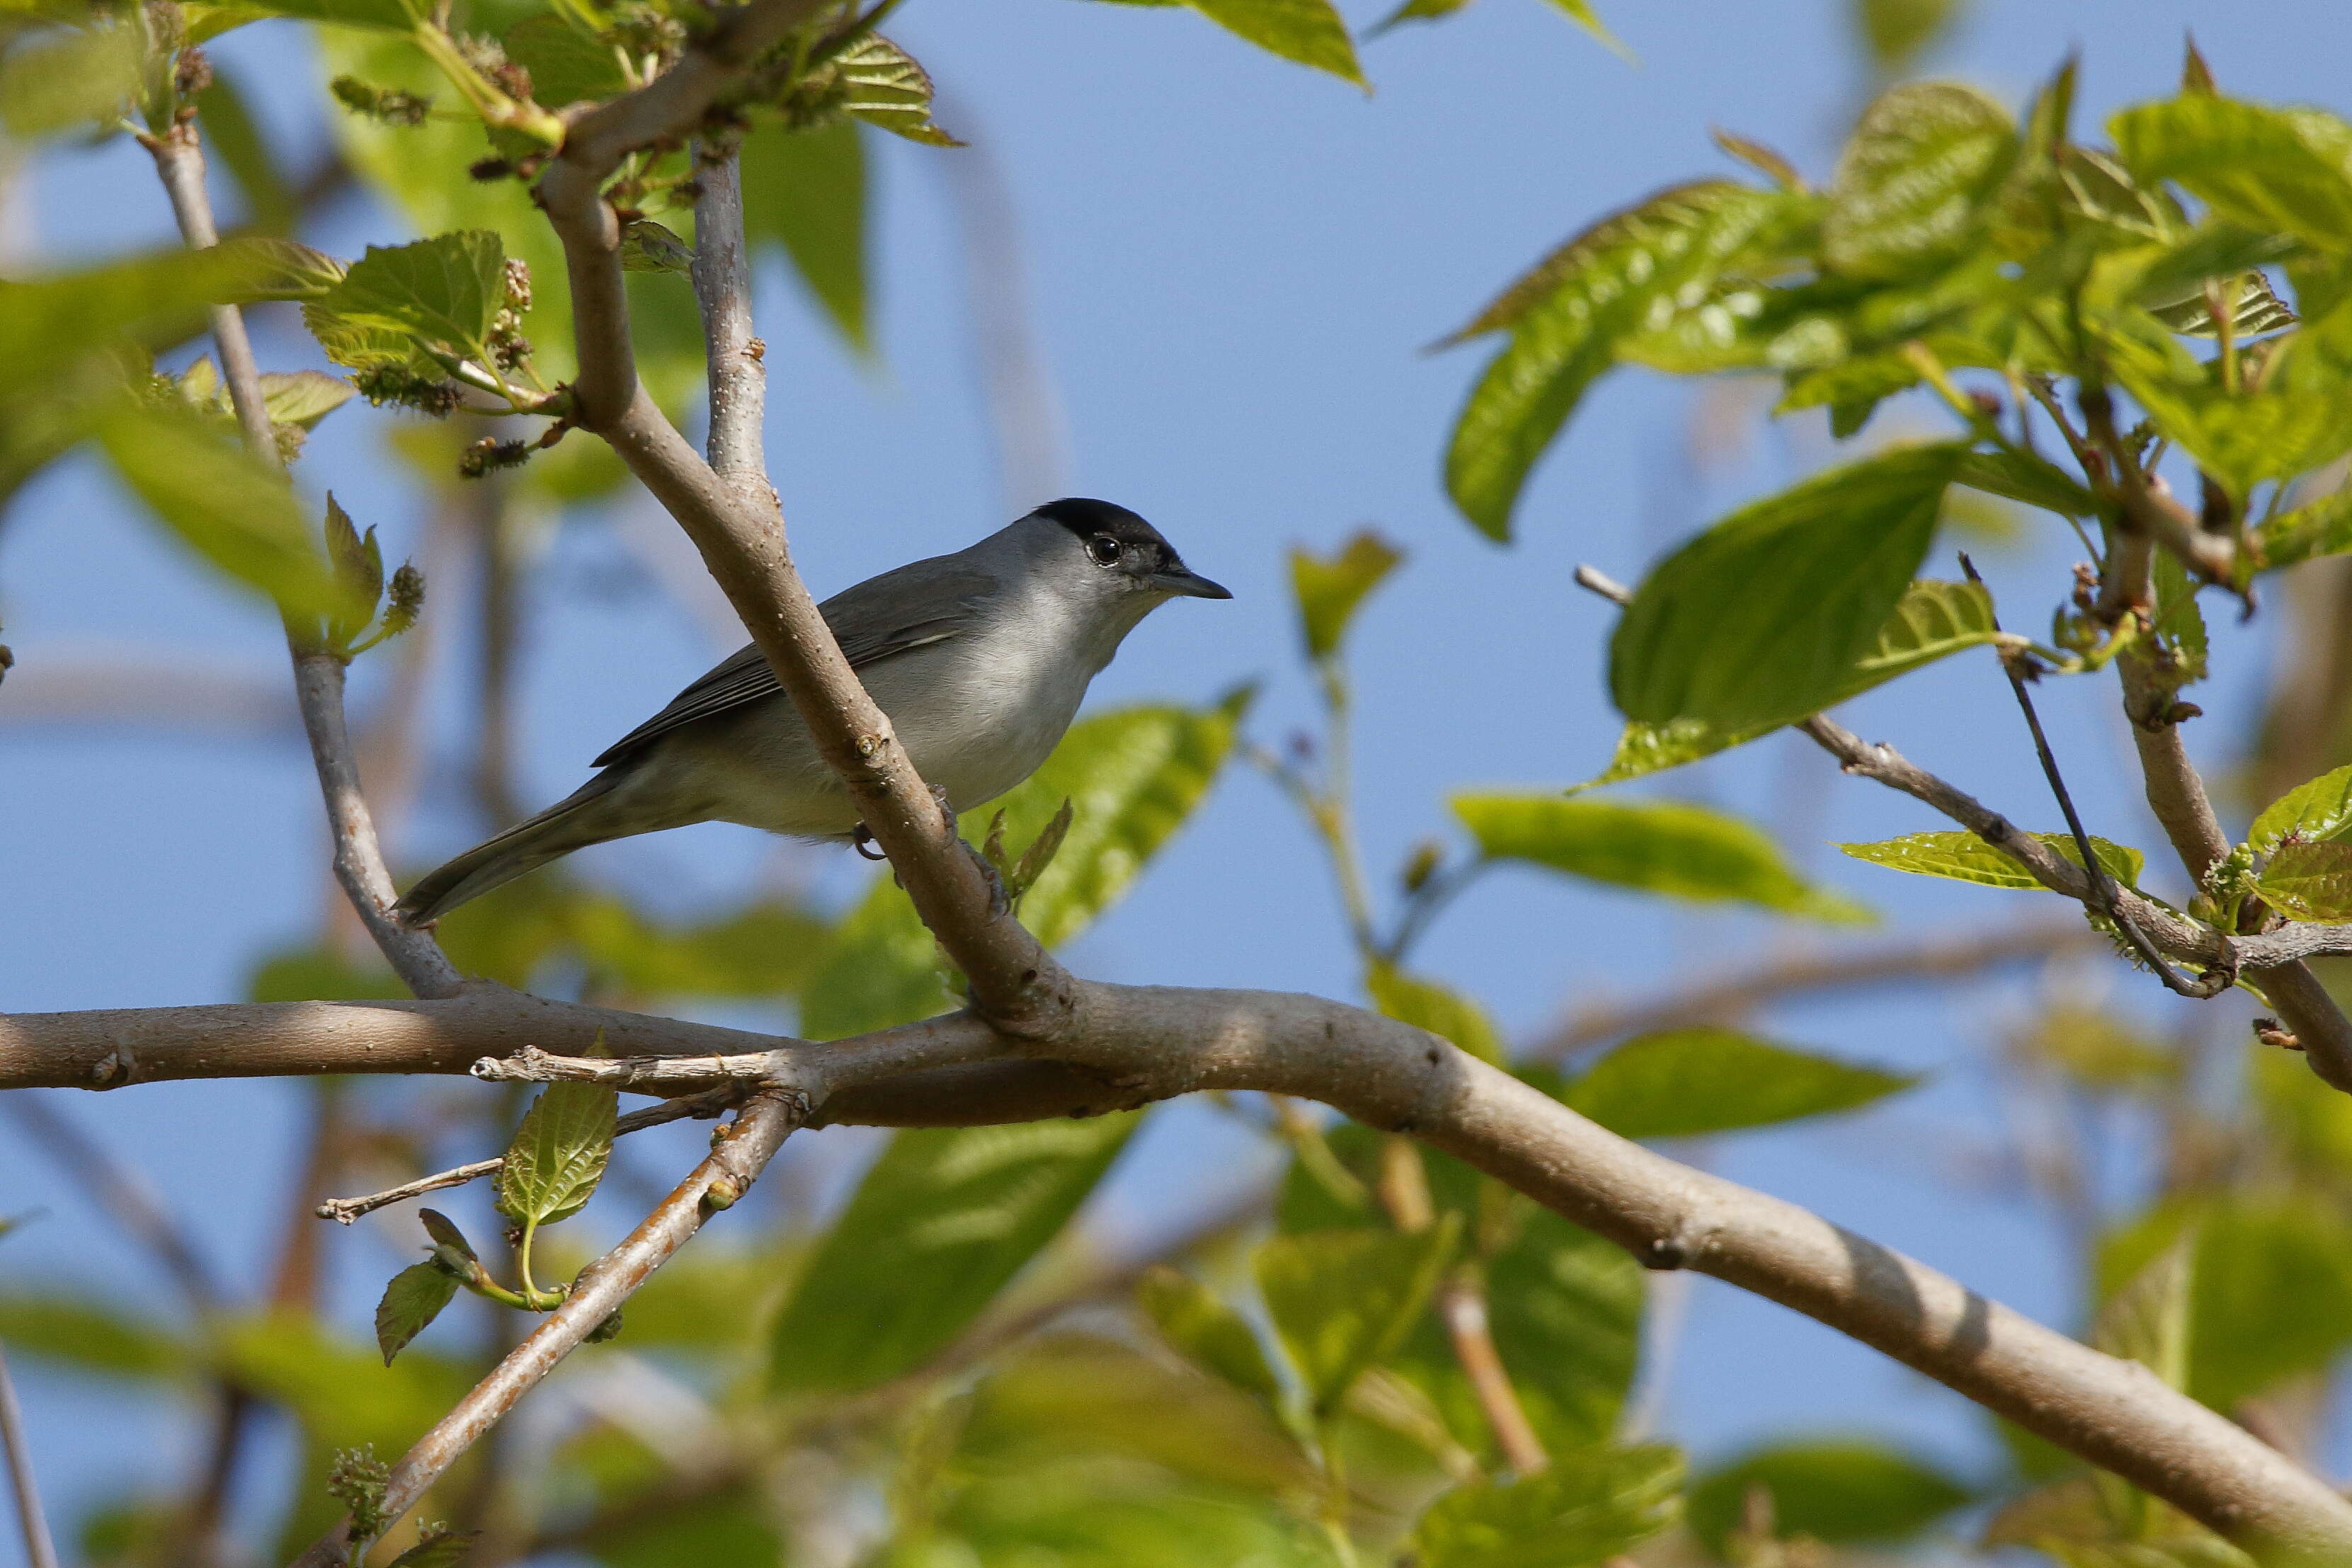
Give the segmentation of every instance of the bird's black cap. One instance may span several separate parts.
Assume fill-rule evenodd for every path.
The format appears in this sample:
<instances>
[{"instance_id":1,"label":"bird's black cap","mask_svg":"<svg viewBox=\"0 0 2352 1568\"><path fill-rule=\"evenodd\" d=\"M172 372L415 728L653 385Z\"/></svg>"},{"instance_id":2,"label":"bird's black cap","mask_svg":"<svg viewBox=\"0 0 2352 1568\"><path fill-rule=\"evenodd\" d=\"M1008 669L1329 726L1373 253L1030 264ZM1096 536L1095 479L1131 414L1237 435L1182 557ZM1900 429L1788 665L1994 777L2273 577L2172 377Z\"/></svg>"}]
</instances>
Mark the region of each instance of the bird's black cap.
<instances>
[{"instance_id":1,"label":"bird's black cap","mask_svg":"<svg viewBox=\"0 0 2352 1568\"><path fill-rule=\"evenodd\" d=\"M1056 500L1036 508L1036 515L1059 523L1082 539L1105 534L1125 544L1156 544L1171 558L1175 554L1164 538L1148 521L1128 508L1097 498L1072 497Z\"/></svg>"}]
</instances>

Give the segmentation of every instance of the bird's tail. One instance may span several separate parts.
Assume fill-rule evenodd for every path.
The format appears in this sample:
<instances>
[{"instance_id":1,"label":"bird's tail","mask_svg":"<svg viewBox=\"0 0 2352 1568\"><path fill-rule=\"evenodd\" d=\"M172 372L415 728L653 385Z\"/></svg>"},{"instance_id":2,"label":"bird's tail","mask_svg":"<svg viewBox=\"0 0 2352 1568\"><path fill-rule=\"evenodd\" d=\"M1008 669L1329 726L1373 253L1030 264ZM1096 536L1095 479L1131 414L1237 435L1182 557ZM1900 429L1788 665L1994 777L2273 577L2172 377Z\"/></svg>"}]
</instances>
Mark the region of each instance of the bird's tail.
<instances>
[{"instance_id":1,"label":"bird's tail","mask_svg":"<svg viewBox=\"0 0 2352 1568\"><path fill-rule=\"evenodd\" d=\"M412 927L431 923L460 905L573 851L643 830L637 826L610 820L609 812L594 810L614 790L619 770L610 769L593 778L564 800L455 858L418 880L397 900L393 914Z\"/></svg>"}]
</instances>

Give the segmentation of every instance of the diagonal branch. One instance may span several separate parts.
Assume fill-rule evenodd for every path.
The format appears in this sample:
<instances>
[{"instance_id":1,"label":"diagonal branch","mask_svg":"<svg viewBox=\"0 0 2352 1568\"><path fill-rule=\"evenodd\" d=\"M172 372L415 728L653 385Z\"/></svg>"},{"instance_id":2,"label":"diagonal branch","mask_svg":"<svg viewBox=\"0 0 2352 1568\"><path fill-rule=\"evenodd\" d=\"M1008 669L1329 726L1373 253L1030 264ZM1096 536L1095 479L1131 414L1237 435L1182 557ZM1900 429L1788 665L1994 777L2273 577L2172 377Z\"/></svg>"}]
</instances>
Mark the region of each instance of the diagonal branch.
<instances>
[{"instance_id":1,"label":"diagonal branch","mask_svg":"<svg viewBox=\"0 0 2352 1568\"><path fill-rule=\"evenodd\" d=\"M763 48L821 9L814 0L754 0L694 47L665 76L578 119L536 189L566 253L581 371L575 386L581 425L604 437L694 540L828 762L842 779L919 914L970 981L974 1006L1009 1031L1037 1037L1069 1018L1069 976L994 898L982 865L960 842L951 816L918 775L887 718L856 678L793 564L773 496L749 497L695 452L646 393L635 375L619 253L619 221L600 188L626 152L692 132L730 81Z\"/></svg>"},{"instance_id":2,"label":"diagonal branch","mask_svg":"<svg viewBox=\"0 0 2352 1568\"><path fill-rule=\"evenodd\" d=\"M388 1522L404 1515L460 1456L614 1312L634 1291L698 1230L710 1215L733 1205L751 1185L804 1116L804 1103L786 1092L762 1092L716 1138L712 1153L620 1244L581 1273L565 1301L407 1451L393 1469L383 1508ZM297 1558L296 1568L337 1568L351 1542L348 1520Z\"/></svg>"},{"instance_id":3,"label":"diagonal branch","mask_svg":"<svg viewBox=\"0 0 2352 1568\"><path fill-rule=\"evenodd\" d=\"M0 1449L6 1465L28 1568L58 1568L58 1558L32 1469L29 1449L15 1387L4 1357L0 1355Z\"/></svg>"}]
</instances>

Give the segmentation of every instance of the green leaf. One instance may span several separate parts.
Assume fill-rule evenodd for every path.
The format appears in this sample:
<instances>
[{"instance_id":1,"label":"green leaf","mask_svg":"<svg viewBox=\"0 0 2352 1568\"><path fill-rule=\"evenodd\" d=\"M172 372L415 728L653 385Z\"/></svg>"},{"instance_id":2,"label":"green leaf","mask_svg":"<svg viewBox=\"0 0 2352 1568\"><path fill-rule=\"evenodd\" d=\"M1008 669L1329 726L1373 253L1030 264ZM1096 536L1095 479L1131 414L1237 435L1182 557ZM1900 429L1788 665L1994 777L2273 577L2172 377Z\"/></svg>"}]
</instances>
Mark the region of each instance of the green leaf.
<instances>
[{"instance_id":1,"label":"green leaf","mask_svg":"<svg viewBox=\"0 0 2352 1568\"><path fill-rule=\"evenodd\" d=\"M2352 924L2352 842L2334 840L2318 842L2292 842L2283 846L2254 877L2254 888L2266 903L2288 918L2327 924Z\"/></svg>"},{"instance_id":2,"label":"green leaf","mask_svg":"<svg viewBox=\"0 0 2352 1568\"><path fill-rule=\"evenodd\" d=\"M1510 341L1481 374L1454 429L1446 462L1448 490L1465 517L1493 539L1507 540L1514 506L1535 463L1559 433L1591 384L1615 361L1619 342L1656 323L1651 318L1686 292L1701 292L1721 266L1784 209L1784 197L1721 180L1672 188L1580 234L1516 284L1451 341L1508 327Z\"/></svg>"},{"instance_id":3,"label":"green leaf","mask_svg":"<svg viewBox=\"0 0 2352 1568\"><path fill-rule=\"evenodd\" d=\"M1267 1312L1318 1416L1338 1411L1349 1389L1365 1372L1394 1352L1420 1316L1459 1235L1459 1218L1449 1213L1441 1223L1415 1235L1374 1229L1324 1230L1276 1237L1259 1247L1252 1260Z\"/></svg>"},{"instance_id":4,"label":"green leaf","mask_svg":"<svg viewBox=\"0 0 2352 1568\"><path fill-rule=\"evenodd\" d=\"M300 219L299 202L265 135L254 119L234 80L216 72L212 82L195 96L199 122L208 158L215 158L228 170L243 197L252 227L264 235L281 237L291 233Z\"/></svg>"},{"instance_id":5,"label":"green leaf","mask_svg":"<svg viewBox=\"0 0 2352 1568\"><path fill-rule=\"evenodd\" d=\"M534 101L548 109L559 109L570 103L614 98L629 88L612 47L551 11L530 15L508 30L500 43L509 60L529 71Z\"/></svg>"},{"instance_id":6,"label":"green leaf","mask_svg":"<svg viewBox=\"0 0 2352 1568\"><path fill-rule=\"evenodd\" d=\"M1914 834L1871 843L1844 843L1835 846L1849 856L1895 870L2002 888L2040 889L2041 885L2018 862L1970 832L1938 831ZM2089 840L2099 861L2116 881L2126 886L2136 886L2145 858L2141 852L2093 836ZM2081 858L2071 834L2029 834L2067 861L2080 867Z\"/></svg>"},{"instance_id":7,"label":"green leaf","mask_svg":"<svg viewBox=\"0 0 2352 1568\"><path fill-rule=\"evenodd\" d=\"M140 89L142 54L139 29L126 23L112 26L51 29L12 38L5 54L0 54L0 126L16 138L30 140L115 118Z\"/></svg>"},{"instance_id":8,"label":"green leaf","mask_svg":"<svg viewBox=\"0 0 2352 1568\"><path fill-rule=\"evenodd\" d=\"M2262 570L2269 570L2313 559L2352 551L2352 488L2340 488L2279 516L2255 531L2254 537L2261 552Z\"/></svg>"},{"instance_id":9,"label":"green leaf","mask_svg":"<svg viewBox=\"0 0 2352 1568\"><path fill-rule=\"evenodd\" d=\"M1822 706L1832 707L1909 671L1958 651L1993 642L1997 638L1990 596L1977 584L1925 580L1913 582L1879 632L1876 645L1856 664ZM1695 718L1683 717L1656 726L1634 720L1624 727L1610 767L1601 775L1571 789L1570 793L1677 767L1753 739L1780 727L1770 725L1727 730Z\"/></svg>"},{"instance_id":10,"label":"green leaf","mask_svg":"<svg viewBox=\"0 0 2352 1568\"><path fill-rule=\"evenodd\" d=\"M2019 143L2009 111L1977 90L1949 81L1899 84L1866 109L1832 175L1822 233L1822 264L1834 272L1857 278L1899 278L1957 258L1982 235L1991 199L2009 172Z\"/></svg>"},{"instance_id":11,"label":"green leaf","mask_svg":"<svg viewBox=\"0 0 2352 1568\"><path fill-rule=\"evenodd\" d=\"M971 1128L903 1131L895 1135L808 1264L772 1329L771 1386L791 1392L844 1392L873 1386L917 1368L961 1333L1009 1281L1060 1230L1103 1176L1140 1118L1130 1113L1096 1118Z\"/></svg>"},{"instance_id":12,"label":"green leaf","mask_svg":"<svg viewBox=\"0 0 2352 1568\"><path fill-rule=\"evenodd\" d=\"M79 1295L19 1288L0 1295L0 1340L14 1354L53 1363L84 1375L140 1383L194 1375L200 1365L194 1352L165 1325L125 1311L112 1301Z\"/></svg>"},{"instance_id":13,"label":"green leaf","mask_svg":"<svg viewBox=\"0 0 2352 1568\"><path fill-rule=\"evenodd\" d=\"M391 1561L386 1568L455 1568L465 1560L481 1532L437 1530Z\"/></svg>"},{"instance_id":14,"label":"green leaf","mask_svg":"<svg viewBox=\"0 0 2352 1568\"><path fill-rule=\"evenodd\" d=\"M1817 476L1787 492L1744 507L1672 554L1644 579L1612 636L1610 678L1613 700L1628 718L1657 725L1687 716L1731 732L1791 722L1850 694L1854 666L1873 653L1932 539L1945 489L1956 474L1962 448L1939 444L1896 450Z\"/></svg>"},{"instance_id":15,"label":"green leaf","mask_svg":"<svg viewBox=\"0 0 2352 1568\"><path fill-rule=\"evenodd\" d=\"M546 1225L566 1219L585 1206L605 1171L614 1138L617 1110L617 1092L608 1085L564 1081L548 1084L522 1118L496 1179L498 1210L519 1221Z\"/></svg>"},{"instance_id":16,"label":"green leaf","mask_svg":"<svg viewBox=\"0 0 2352 1568\"><path fill-rule=\"evenodd\" d=\"M451 1301L460 1286L456 1277L430 1261L413 1265L396 1273L387 1285L373 1314L376 1339L386 1366Z\"/></svg>"},{"instance_id":17,"label":"green leaf","mask_svg":"<svg viewBox=\"0 0 2352 1568\"><path fill-rule=\"evenodd\" d=\"M1676 1518L1684 1460L1676 1448L1660 1443L1627 1448L1605 1448L1556 1456L1549 1469L1509 1483L1482 1480L1455 1488L1437 1499L1416 1523L1411 1540L1417 1568L1590 1568L1622 1554L1667 1527Z\"/></svg>"},{"instance_id":18,"label":"green leaf","mask_svg":"<svg viewBox=\"0 0 2352 1568\"><path fill-rule=\"evenodd\" d=\"M1677 802L1627 804L1538 796L1460 795L1452 800L1454 811L1489 858L1524 862L1584 878L1703 902L1736 901L1790 915L1840 924L1868 923L1873 917L1865 908L1800 877L1764 834L1748 823L1698 806Z\"/></svg>"},{"instance_id":19,"label":"green leaf","mask_svg":"<svg viewBox=\"0 0 2352 1568\"><path fill-rule=\"evenodd\" d=\"M441 235L394 248L370 246L362 259L352 264L338 287L305 308L305 319L319 336L322 322L341 329L412 337L457 356L483 361L494 318L505 302L503 243L497 233L478 229Z\"/></svg>"},{"instance_id":20,"label":"green leaf","mask_svg":"<svg viewBox=\"0 0 2352 1568\"><path fill-rule=\"evenodd\" d=\"M313 544L296 499L285 478L237 444L236 433L193 413L128 404L104 418L98 427L99 440L122 479L185 545L218 570L269 596L286 613L299 617L327 612L338 601L326 561Z\"/></svg>"},{"instance_id":21,"label":"green leaf","mask_svg":"<svg viewBox=\"0 0 2352 1568\"><path fill-rule=\"evenodd\" d=\"M1288 553L1294 593L1308 658L1318 662L1336 653L1360 603L1404 558L1402 552L1369 528L1356 533L1337 554L1327 559L1295 546Z\"/></svg>"},{"instance_id":22,"label":"green leaf","mask_svg":"<svg viewBox=\"0 0 2352 1568\"><path fill-rule=\"evenodd\" d=\"M272 423L310 430L352 398L355 392L348 382L314 370L290 372L265 372L261 378L265 408Z\"/></svg>"},{"instance_id":23,"label":"green leaf","mask_svg":"<svg viewBox=\"0 0 2352 1568\"><path fill-rule=\"evenodd\" d=\"M2156 1373L2169 1387L2185 1389L2189 1381L2189 1331L2195 1259L2194 1235L2186 1235L2147 1262L2100 1308L2093 1336L2094 1346L2111 1355L2137 1362Z\"/></svg>"},{"instance_id":24,"label":"green leaf","mask_svg":"<svg viewBox=\"0 0 2352 1568\"><path fill-rule=\"evenodd\" d=\"M2312 843L2337 837L2352 827L2352 766L2334 770L2296 787L2263 809L2253 821L2245 841L2257 856L2273 855L2286 842Z\"/></svg>"},{"instance_id":25,"label":"green leaf","mask_svg":"<svg viewBox=\"0 0 2352 1568\"><path fill-rule=\"evenodd\" d=\"M911 141L933 146L954 147L963 144L931 121L933 85L925 69L901 48L878 34L869 34L845 50L835 61L835 77L849 95L841 106L850 115Z\"/></svg>"},{"instance_id":26,"label":"green leaf","mask_svg":"<svg viewBox=\"0 0 2352 1568\"><path fill-rule=\"evenodd\" d=\"M2064 516L2082 519L2097 515L2096 499L2068 474L2042 458L2013 450L1990 452L1969 451L1960 459L1954 477L1958 484Z\"/></svg>"},{"instance_id":27,"label":"green leaf","mask_svg":"<svg viewBox=\"0 0 2352 1568\"><path fill-rule=\"evenodd\" d=\"M1376 1007L1385 1016L1439 1035L1465 1051L1490 1064L1501 1065L1508 1054L1500 1033L1483 1008L1472 998L1436 982L1409 974L1381 960L1368 967L1364 984Z\"/></svg>"},{"instance_id":28,"label":"green leaf","mask_svg":"<svg viewBox=\"0 0 2352 1568\"><path fill-rule=\"evenodd\" d=\"M1286 59L1326 71L1360 87L1366 86L1347 26L1329 0L1187 0L1192 7L1237 36Z\"/></svg>"},{"instance_id":29,"label":"green leaf","mask_svg":"<svg viewBox=\"0 0 2352 1568\"><path fill-rule=\"evenodd\" d=\"M321 1000L409 999L413 995L386 964L375 958L356 962L341 946L325 945L279 950L268 956L256 965L247 986L246 999L257 1002Z\"/></svg>"},{"instance_id":30,"label":"green leaf","mask_svg":"<svg viewBox=\"0 0 2352 1568\"><path fill-rule=\"evenodd\" d=\"M2108 120L2108 131L2123 162L2142 180L2173 180L2203 201L2219 216L2263 233L2289 232L2332 249L2352 246L2352 125L2318 110L2262 106L2212 94L2194 93L2121 110Z\"/></svg>"},{"instance_id":31,"label":"green leaf","mask_svg":"<svg viewBox=\"0 0 2352 1568\"><path fill-rule=\"evenodd\" d=\"M1639 1036L1616 1047L1568 1086L1560 1097L1570 1108L1623 1137L1637 1139L1697 1136L1858 1108L1916 1085L1919 1077L1835 1060L1766 1041L1736 1030L1708 1025Z\"/></svg>"},{"instance_id":32,"label":"green leaf","mask_svg":"<svg viewBox=\"0 0 2352 1568\"><path fill-rule=\"evenodd\" d=\"M1242 1316L1193 1278L1162 1263L1149 1269L1138 1284L1138 1302L1169 1343L1195 1363L1246 1392L1271 1403L1280 1398L1280 1384L1255 1332Z\"/></svg>"},{"instance_id":33,"label":"green leaf","mask_svg":"<svg viewBox=\"0 0 2352 1568\"><path fill-rule=\"evenodd\" d=\"M1802 1534L1832 1546L1853 1543L1895 1544L1915 1538L1944 1516L1970 1500L1970 1492L1939 1471L1874 1440L1832 1440L1774 1444L1706 1474L1693 1483L1687 1501L1687 1521L1694 1534L1718 1558L1724 1554L1727 1539L1742 1521L1749 1490L1760 1487L1771 1495L1775 1534L1783 1538Z\"/></svg>"},{"instance_id":34,"label":"green leaf","mask_svg":"<svg viewBox=\"0 0 2352 1568\"><path fill-rule=\"evenodd\" d=\"M1887 75L1899 74L1967 14L1967 0L1859 0L1854 8L1856 24L1878 69Z\"/></svg>"},{"instance_id":35,"label":"green leaf","mask_svg":"<svg viewBox=\"0 0 2352 1568\"><path fill-rule=\"evenodd\" d=\"M764 126L745 138L740 161L747 235L754 244L779 244L790 258L808 294L856 350L870 349L866 277L869 250L866 160L856 125L842 121L802 132Z\"/></svg>"}]
</instances>

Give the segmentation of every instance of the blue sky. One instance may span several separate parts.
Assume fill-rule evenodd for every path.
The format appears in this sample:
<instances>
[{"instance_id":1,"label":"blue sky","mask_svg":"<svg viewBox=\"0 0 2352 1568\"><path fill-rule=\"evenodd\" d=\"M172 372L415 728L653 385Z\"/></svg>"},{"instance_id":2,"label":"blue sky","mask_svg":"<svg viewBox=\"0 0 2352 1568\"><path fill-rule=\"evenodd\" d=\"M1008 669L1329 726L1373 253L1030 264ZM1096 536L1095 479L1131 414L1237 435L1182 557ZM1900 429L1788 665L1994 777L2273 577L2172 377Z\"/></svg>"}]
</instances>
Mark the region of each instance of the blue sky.
<instances>
[{"instance_id":1,"label":"blue sky","mask_svg":"<svg viewBox=\"0 0 2352 1568\"><path fill-rule=\"evenodd\" d=\"M1615 731L1600 677L1611 612L1570 584L1580 559L1629 579L1673 538L1824 460L1826 431L1631 371L1605 382L1530 486L1515 548L1492 547L1449 512L1437 457L1479 350L1421 351L1564 235L1662 184L1728 168L1706 140L1715 124L1770 142L1821 177L1864 87L1839 0L1620 0L1604 13L1639 59L1628 64L1536 0L1484 0L1460 18L1369 43L1372 96L1253 51L1192 12L1045 0L915 1L893 27L1006 174L1043 360L1066 415L1071 488L1136 507L1237 600L1176 605L1149 622L1097 685L1093 702L1208 698L1243 678L1267 679L1254 729L1276 740L1311 713L1296 662L1281 552L1376 525L1412 555L1356 629L1361 820L1376 872L1445 825L1444 796L1466 785L1559 786L1598 771ZM69 463L22 495L0 536L0 615L20 663L0 696L0 1005L20 1011L229 999L257 956L314 930L326 888L310 763L283 727L232 735L27 717L55 671L127 658L267 684L283 674L272 621L176 556L89 467ZM780 271L763 276L759 317L771 370L770 456L801 564L820 593L980 536L1008 516L977 385L971 319L940 152L877 138L879 361L848 356ZM2003 1131L1984 1064L2023 994L1936 994L1787 1008L1770 1020L1782 1038L1932 1074L1929 1085L1865 1117L1696 1150L1713 1168L1822 1211L2040 1317L2067 1323L2076 1290L2053 1228L1960 1175ZM1074 961L1107 978L1351 991L1355 975L1316 852L1271 788L1237 769L1125 904L1079 944ZM2345 110L2352 13L2323 0L2283 0L2249 29L2242 5L1987 0L1930 66L2017 101L2073 47L2084 49L2083 129L2118 103L2168 91L2192 26L2227 91ZM539 802L576 784L589 757L724 652L676 601L646 586L611 519L572 518L552 538L535 582L522 716L524 793ZM1595 995L1638 996L1697 969L1816 935L1515 873L1484 883L1436 930L1423 960L1523 1033ZM1858 1426L1903 1437L1965 1469L1988 1462L1980 1425L1961 1401L1800 1318L1701 1281L1664 1396L1665 1425L1710 1454L1769 1432ZM205 1083L52 1100L149 1174L233 1278L273 1237L297 1101L284 1086ZM2034 914L2031 896L1911 882L1844 861L1822 846L1937 825L1780 737L1657 786L1771 822L1806 864L1906 930ZM1860 702L1847 718L2028 821L2052 813L1993 664L1961 658ZM139 152L120 143L45 156L20 190L11 256L81 256L163 238L169 219ZM10 1270L163 1298L152 1270L12 1138L0 1141L0 1212L47 1211L7 1247ZM136 1468L171 1475L174 1449L125 1442L146 1418L33 1369L23 1375L44 1479L65 1516ZM775 873L775 855L748 831L713 826L593 851L583 865L671 908L743 893ZM353 407L328 421L302 468L402 551L416 538L427 503L382 455L389 417ZM2107 688L2057 685L2044 701L2085 810L2107 836L2158 841L2120 767L2128 751ZM1184 1109L1169 1113L1107 1201L1107 1224L1140 1225L1228 1161L1233 1134ZM436 684L424 796L395 852L413 865L471 843L453 658ZM2247 730L2270 628L2217 628L2217 678L2191 740L2218 758ZM2036 622L2060 589L2072 544L2044 532L1987 563L2021 622ZM306 65L300 32L273 24L233 37L217 57L248 85ZM327 1239L355 1323L395 1254L362 1229ZM341 255L405 236L390 214L350 200L307 237ZM260 330L269 364L317 362L283 318ZM831 896L864 873L840 857L793 862ZM289 147L324 134L311 107L274 123ZM691 1139L647 1143L647 1170Z\"/></svg>"}]
</instances>

